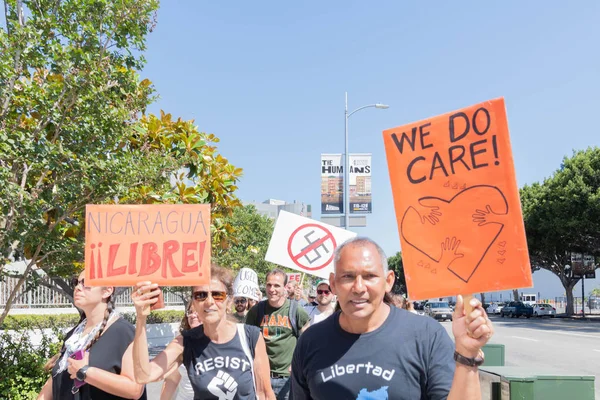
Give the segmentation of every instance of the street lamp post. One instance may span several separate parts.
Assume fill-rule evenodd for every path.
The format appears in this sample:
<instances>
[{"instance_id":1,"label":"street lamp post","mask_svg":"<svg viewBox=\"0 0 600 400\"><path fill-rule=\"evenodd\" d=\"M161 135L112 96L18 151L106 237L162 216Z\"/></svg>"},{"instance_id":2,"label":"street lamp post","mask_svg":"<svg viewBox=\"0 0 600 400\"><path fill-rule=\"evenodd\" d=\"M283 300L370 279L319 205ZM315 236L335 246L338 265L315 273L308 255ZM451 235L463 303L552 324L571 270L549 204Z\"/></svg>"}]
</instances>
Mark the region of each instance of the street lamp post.
<instances>
[{"instance_id":1,"label":"street lamp post","mask_svg":"<svg viewBox=\"0 0 600 400\"><path fill-rule=\"evenodd\" d=\"M349 152L348 129L348 120L351 115L363 109L372 107L380 109L385 109L389 108L389 105L378 103L363 106L356 109L349 113L348 112L348 107L347 92L345 92L345 147L344 160L345 158L344 167L344 194L343 198L344 206L344 226L347 231L349 228L350 213L349 204L350 200L349 187L349 172L350 168L349 163Z\"/></svg>"}]
</instances>

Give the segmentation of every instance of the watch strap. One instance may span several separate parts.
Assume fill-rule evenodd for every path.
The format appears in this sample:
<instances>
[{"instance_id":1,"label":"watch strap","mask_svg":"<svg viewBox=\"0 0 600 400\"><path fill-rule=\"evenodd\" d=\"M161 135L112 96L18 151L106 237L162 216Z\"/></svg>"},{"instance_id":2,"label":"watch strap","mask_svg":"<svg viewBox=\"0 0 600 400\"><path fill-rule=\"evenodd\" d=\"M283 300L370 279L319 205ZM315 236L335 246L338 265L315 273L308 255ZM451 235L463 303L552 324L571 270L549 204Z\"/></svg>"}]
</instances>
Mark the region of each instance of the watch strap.
<instances>
[{"instance_id":1,"label":"watch strap","mask_svg":"<svg viewBox=\"0 0 600 400\"><path fill-rule=\"evenodd\" d=\"M454 360L459 363L466 366L472 367L476 367L481 366L484 362L484 354L482 350L480 349L478 354L476 357L472 358L466 357L462 355L456 351L454 353Z\"/></svg>"},{"instance_id":2,"label":"watch strap","mask_svg":"<svg viewBox=\"0 0 600 400\"><path fill-rule=\"evenodd\" d=\"M86 379L87 375L87 371L89 367L89 365L85 365L77 371L76 376L78 380L83 381Z\"/></svg>"}]
</instances>

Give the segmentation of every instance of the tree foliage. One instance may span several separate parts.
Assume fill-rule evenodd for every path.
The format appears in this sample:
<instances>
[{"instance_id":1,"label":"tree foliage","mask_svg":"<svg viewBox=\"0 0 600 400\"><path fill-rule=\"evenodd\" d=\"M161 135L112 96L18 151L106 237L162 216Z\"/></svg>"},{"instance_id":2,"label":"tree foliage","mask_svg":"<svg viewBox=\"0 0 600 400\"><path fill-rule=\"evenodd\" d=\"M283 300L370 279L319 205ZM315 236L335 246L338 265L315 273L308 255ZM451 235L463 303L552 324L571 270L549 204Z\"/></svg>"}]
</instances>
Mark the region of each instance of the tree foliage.
<instances>
[{"instance_id":1,"label":"tree foliage","mask_svg":"<svg viewBox=\"0 0 600 400\"><path fill-rule=\"evenodd\" d=\"M543 182L524 186L520 192L530 257L533 270L543 268L553 273L559 278L567 293L567 313L573 314L573 297L572 290L579 279L574 278L570 266L570 255L572 251L600 256L600 148L595 147L575 152L571 157L565 157L561 166L554 174Z\"/></svg>"},{"instance_id":2,"label":"tree foliage","mask_svg":"<svg viewBox=\"0 0 600 400\"><path fill-rule=\"evenodd\" d=\"M234 228L224 220L241 204L235 195L236 184L243 171L233 166L216 150L217 137L199 131L192 121L172 118L171 114L146 115L145 110L155 97L152 83L137 74L143 66L146 35L155 27L156 0L46 0L26 1L6 0L5 5L6 28L0 31L0 277L7 262L19 258L30 260L0 319L4 319L17 292L25 281L47 284L70 295L70 289L61 278L49 282L47 277L67 276L82 267L84 232L84 204L121 203L211 203L213 250L228 247ZM34 271L34 265L48 274L43 278Z\"/></svg>"},{"instance_id":3,"label":"tree foliage","mask_svg":"<svg viewBox=\"0 0 600 400\"><path fill-rule=\"evenodd\" d=\"M387 261L389 270L393 270L396 277L392 292L397 293L407 294L407 289L403 266L402 253L398 251L394 256L388 257Z\"/></svg>"},{"instance_id":4,"label":"tree foliage","mask_svg":"<svg viewBox=\"0 0 600 400\"><path fill-rule=\"evenodd\" d=\"M274 228L274 224L273 220L258 213L253 205L247 205L243 207L236 208L231 216L224 221L235 229L235 237L234 241L230 247L226 249L217 250L215 254L215 261L221 265L236 271L244 267L250 268L256 271L260 282L265 282L266 274L269 270L276 266L264 260Z\"/></svg>"}]
</instances>

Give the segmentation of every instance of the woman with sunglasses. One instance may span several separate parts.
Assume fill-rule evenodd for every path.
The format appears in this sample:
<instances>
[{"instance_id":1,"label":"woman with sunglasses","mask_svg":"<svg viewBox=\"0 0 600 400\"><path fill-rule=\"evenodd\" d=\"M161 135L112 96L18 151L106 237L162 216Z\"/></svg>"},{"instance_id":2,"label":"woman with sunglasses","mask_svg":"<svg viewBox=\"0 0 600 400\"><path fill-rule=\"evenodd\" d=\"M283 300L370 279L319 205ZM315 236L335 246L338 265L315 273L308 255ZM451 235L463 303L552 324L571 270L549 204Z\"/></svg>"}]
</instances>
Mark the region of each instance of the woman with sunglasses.
<instances>
[{"instance_id":1,"label":"woman with sunglasses","mask_svg":"<svg viewBox=\"0 0 600 400\"><path fill-rule=\"evenodd\" d=\"M190 381L187 375L187 371L185 365L183 365L183 354L177 359L177 365L172 367L171 373L166 374L161 392L160 400L193 400L194 394ZM193 300L189 302L179 328L180 333L187 331L201 325L196 312L193 307Z\"/></svg>"},{"instance_id":2,"label":"woman with sunglasses","mask_svg":"<svg viewBox=\"0 0 600 400\"><path fill-rule=\"evenodd\" d=\"M183 354L183 361L193 388L195 399L223 399L232 400L261 399L275 399L270 383L269 366L265 343L258 328L235 323L227 319L227 311L231 306L233 290L233 277L227 269L215 265L211 267L211 279L210 284L192 287L193 307L202 325L178 335L163 351L150 362L147 349L146 321L150 306L156 302L159 291L158 286L149 282L140 282L132 295L137 314L137 320L134 344L134 369L136 381L146 383L159 380L176 364L179 357Z\"/></svg>"},{"instance_id":3,"label":"woman with sunglasses","mask_svg":"<svg viewBox=\"0 0 600 400\"><path fill-rule=\"evenodd\" d=\"M72 283L74 288L74 305L80 310L81 316L80 321L74 329L67 333L61 351L46 363L46 369L51 371L51 376L41 390L37 400L90 399L146 399L144 385L136 383L134 377L132 353L133 347L134 327L122 318L114 309L114 287L86 287L83 271Z\"/></svg>"}]
</instances>

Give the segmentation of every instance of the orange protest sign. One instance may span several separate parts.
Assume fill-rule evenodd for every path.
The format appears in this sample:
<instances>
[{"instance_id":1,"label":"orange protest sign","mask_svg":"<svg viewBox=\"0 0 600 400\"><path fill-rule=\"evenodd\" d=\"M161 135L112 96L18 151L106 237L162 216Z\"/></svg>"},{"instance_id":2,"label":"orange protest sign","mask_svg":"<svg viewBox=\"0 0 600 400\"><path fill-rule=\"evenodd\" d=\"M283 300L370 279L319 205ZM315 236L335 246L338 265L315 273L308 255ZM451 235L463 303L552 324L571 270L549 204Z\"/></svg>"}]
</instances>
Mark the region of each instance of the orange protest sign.
<instances>
[{"instance_id":1,"label":"orange protest sign","mask_svg":"<svg viewBox=\"0 0 600 400\"><path fill-rule=\"evenodd\" d=\"M86 205L85 270L86 286L130 286L140 281L147 280L157 283L161 286L189 286L210 283L210 204L193 205Z\"/></svg>"},{"instance_id":2,"label":"orange protest sign","mask_svg":"<svg viewBox=\"0 0 600 400\"><path fill-rule=\"evenodd\" d=\"M533 286L518 189L516 183L505 108L504 99L496 99L408 125L386 130L383 134L394 200L395 211L400 234L405 275L410 298L415 300Z\"/></svg>"}]
</instances>

